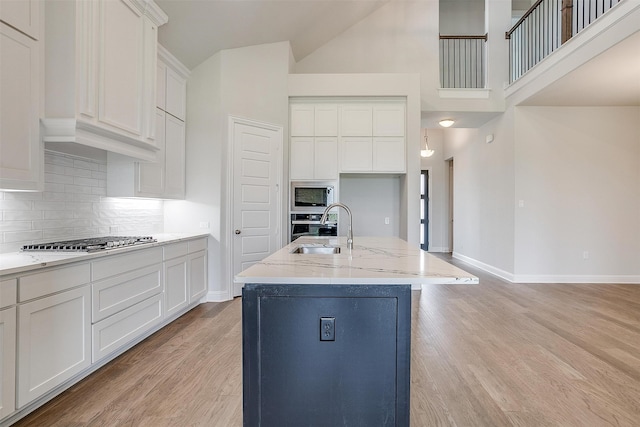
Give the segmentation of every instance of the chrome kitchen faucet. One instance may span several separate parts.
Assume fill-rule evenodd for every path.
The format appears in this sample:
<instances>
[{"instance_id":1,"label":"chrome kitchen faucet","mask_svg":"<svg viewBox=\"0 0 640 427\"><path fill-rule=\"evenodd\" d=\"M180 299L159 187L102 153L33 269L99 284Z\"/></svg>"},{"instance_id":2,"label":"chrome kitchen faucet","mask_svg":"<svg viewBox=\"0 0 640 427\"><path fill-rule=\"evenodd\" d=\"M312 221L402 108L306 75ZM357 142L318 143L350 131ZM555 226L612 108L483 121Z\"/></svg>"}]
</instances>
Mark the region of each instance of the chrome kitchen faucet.
<instances>
[{"instance_id":1,"label":"chrome kitchen faucet","mask_svg":"<svg viewBox=\"0 0 640 427\"><path fill-rule=\"evenodd\" d=\"M347 213L349 217L349 224L347 234L347 247L349 250L353 249L353 242L352 219L352 214L349 208L345 205L341 203L337 202L338 203L333 203L327 206L320 220L321 224L325 224L329 212L332 208L336 207L340 207L344 209Z\"/></svg>"}]
</instances>

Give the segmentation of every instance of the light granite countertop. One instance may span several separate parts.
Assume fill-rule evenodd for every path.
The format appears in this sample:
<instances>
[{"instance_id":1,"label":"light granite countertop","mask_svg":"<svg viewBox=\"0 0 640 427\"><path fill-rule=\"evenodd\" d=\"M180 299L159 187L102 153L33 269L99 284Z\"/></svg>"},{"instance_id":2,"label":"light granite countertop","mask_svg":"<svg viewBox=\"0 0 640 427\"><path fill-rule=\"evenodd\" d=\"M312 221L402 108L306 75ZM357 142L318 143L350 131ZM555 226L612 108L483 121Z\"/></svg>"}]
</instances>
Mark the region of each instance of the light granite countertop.
<instances>
[{"instance_id":1,"label":"light granite countertop","mask_svg":"<svg viewBox=\"0 0 640 427\"><path fill-rule=\"evenodd\" d=\"M348 251L344 237L302 237L235 276L235 283L298 284L410 284L414 286L425 284L475 284L480 282L477 277L398 238L372 237L355 236L353 249ZM341 247L341 254L295 254L291 252L301 245L321 246L326 245Z\"/></svg>"},{"instance_id":2,"label":"light granite countertop","mask_svg":"<svg viewBox=\"0 0 640 427\"><path fill-rule=\"evenodd\" d=\"M0 276L5 276L13 274L21 273L40 268L49 267L79 261L91 260L100 257L124 253L131 251L163 245L196 238L209 236L208 234L198 233L163 233L153 235L157 242L93 252L89 253L85 252L16 252L0 254Z\"/></svg>"}]
</instances>

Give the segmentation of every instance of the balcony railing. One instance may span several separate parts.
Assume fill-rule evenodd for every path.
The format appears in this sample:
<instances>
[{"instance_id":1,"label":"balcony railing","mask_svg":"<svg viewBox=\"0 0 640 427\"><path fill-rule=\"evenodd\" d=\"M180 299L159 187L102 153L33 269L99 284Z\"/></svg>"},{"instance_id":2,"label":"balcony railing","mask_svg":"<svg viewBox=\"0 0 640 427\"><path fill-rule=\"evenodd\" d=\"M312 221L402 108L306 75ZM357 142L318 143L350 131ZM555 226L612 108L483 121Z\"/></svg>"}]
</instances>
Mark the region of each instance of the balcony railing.
<instances>
[{"instance_id":1,"label":"balcony railing","mask_svg":"<svg viewBox=\"0 0 640 427\"><path fill-rule=\"evenodd\" d=\"M486 69L486 48L487 34L483 35L440 35L440 72L441 88L485 88Z\"/></svg>"},{"instance_id":2,"label":"balcony railing","mask_svg":"<svg viewBox=\"0 0 640 427\"><path fill-rule=\"evenodd\" d=\"M569 39L617 4L621 0L538 0L506 34L506 38L509 39L510 65L510 82L514 82L535 65Z\"/></svg>"}]
</instances>

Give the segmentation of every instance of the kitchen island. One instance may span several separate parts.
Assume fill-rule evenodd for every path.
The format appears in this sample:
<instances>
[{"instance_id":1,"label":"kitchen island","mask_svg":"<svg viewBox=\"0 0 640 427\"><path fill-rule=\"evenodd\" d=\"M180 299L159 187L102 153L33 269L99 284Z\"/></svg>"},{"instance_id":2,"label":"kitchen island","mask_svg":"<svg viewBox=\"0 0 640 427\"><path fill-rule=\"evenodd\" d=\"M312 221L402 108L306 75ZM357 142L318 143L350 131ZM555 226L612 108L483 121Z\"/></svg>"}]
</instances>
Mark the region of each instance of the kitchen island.
<instances>
[{"instance_id":1,"label":"kitchen island","mask_svg":"<svg viewBox=\"0 0 640 427\"><path fill-rule=\"evenodd\" d=\"M396 238L357 237L351 250L346 248L345 239L321 237L303 237L237 275L235 281L243 284L243 348L244 422L246 426L326 426L352 425L357 426L409 426L410 349L411 331L411 288L426 284L479 283L476 277Z\"/></svg>"}]
</instances>

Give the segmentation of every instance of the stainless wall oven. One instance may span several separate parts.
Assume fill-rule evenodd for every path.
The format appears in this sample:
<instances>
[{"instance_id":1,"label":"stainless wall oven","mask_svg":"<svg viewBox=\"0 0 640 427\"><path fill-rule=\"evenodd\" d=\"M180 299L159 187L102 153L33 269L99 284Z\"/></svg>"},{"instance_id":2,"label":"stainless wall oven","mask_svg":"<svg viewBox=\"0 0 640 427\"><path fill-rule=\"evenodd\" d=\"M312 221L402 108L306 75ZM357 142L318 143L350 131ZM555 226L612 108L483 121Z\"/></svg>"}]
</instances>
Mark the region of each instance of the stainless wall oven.
<instances>
[{"instance_id":1,"label":"stainless wall oven","mask_svg":"<svg viewBox=\"0 0 640 427\"><path fill-rule=\"evenodd\" d=\"M320 221L322 214L314 214L310 213L304 214L291 213L291 229L290 240L293 241L299 237L304 236L337 236L337 221L336 214L331 214L325 224L321 224Z\"/></svg>"},{"instance_id":2,"label":"stainless wall oven","mask_svg":"<svg viewBox=\"0 0 640 427\"><path fill-rule=\"evenodd\" d=\"M292 213L298 212L303 213L323 213L326 207L334 202L335 198L335 183L330 181L291 181L291 188L290 197L291 203L290 208Z\"/></svg>"}]
</instances>

